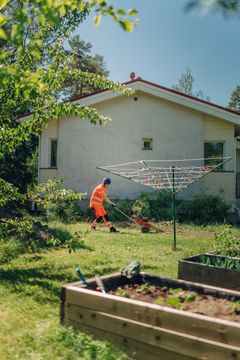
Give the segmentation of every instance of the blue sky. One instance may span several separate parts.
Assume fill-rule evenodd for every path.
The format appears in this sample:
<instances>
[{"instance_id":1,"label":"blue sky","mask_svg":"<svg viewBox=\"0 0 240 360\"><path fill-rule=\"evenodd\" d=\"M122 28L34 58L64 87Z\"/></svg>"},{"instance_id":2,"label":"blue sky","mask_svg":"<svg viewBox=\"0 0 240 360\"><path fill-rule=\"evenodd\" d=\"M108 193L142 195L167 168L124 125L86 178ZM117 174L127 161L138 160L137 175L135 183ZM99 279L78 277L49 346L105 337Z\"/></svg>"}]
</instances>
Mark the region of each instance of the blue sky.
<instances>
[{"instance_id":1,"label":"blue sky","mask_svg":"<svg viewBox=\"0 0 240 360\"><path fill-rule=\"evenodd\" d=\"M184 12L184 6L188 0L113 0L115 7L128 9L133 8L139 10L139 25L131 34L125 32L109 18L103 18L101 23L98 27L93 27L93 14L80 26L77 32L83 39L92 43L94 52L103 55L110 73L110 78L115 81L124 82L129 80L129 74L133 71L144 79L171 88L177 81L181 74L190 68L195 79L194 90L202 90L204 94L209 96L211 101L223 106L227 106L231 93L236 86L240 84L240 19L226 19L219 13L210 13L203 15L200 11Z\"/></svg>"}]
</instances>

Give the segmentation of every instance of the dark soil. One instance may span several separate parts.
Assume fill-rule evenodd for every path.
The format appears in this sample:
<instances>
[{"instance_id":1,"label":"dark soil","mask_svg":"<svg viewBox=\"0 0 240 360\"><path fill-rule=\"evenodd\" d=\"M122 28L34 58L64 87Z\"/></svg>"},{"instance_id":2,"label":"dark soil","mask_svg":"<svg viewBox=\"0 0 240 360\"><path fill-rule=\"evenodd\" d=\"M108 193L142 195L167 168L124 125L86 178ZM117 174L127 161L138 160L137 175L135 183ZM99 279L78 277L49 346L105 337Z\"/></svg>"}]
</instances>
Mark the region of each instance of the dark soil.
<instances>
[{"instance_id":1,"label":"dark soil","mask_svg":"<svg viewBox=\"0 0 240 360\"><path fill-rule=\"evenodd\" d=\"M204 315L228 320L238 322L240 322L240 302L232 302L228 300L206 295L202 295L192 291L187 291L180 289L174 289L166 287L155 286L147 284L141 285L136 284L132 285L126 285L113 291L109 291L109 294L115 295L160 305Z\"/></svg>"}]
</instances>

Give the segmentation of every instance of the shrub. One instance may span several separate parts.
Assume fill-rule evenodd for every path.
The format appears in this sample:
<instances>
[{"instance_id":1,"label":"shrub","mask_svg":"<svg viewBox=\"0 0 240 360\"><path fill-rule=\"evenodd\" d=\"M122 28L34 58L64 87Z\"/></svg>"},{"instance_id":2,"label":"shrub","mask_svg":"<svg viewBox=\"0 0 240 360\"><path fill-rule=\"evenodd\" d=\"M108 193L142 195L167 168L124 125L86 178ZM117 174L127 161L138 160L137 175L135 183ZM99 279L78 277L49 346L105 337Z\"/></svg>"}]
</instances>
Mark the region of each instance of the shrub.
<instances>
[{"instance_id":1,"label":"shrub","mask_svg":"<svg viewBox=\"0 0 240 360\"><path fill-rule=\"evenodd\" d=\"M204 225L218 223L223 223L226 221L230 207L221 197L212 195L201 194L196 196L193 200L185 202L182 207L182 210L184 214L184 220L192 222L199 225Z\"/></svg>"},{"instance_id":2,"label":"shrub","mask_svg":"<svg viewBox=\"0 0 240 360\"><path fill-rule=\"evenodd\" d=\"M220 254L226 256L236 257L240 257L240 240L236 238L236 237L233 232L232 229L231 225L229 225L224 228L224 230L220 232L215 234L214 249L215 254Z\"/></svg>"},{"instance_id":3,"label":"shrub","mask_svg":"<svg viewBox=\"0 0 240 360\"><path fill-rule=\"evenodd\" d=\"M1 219L0 226L0 235L1 251L4 258L12 258L18 255L29 252L37 252L44 248L61 247L67 248L69 253L85 246L81 233L69 234L71 233L62 234L61 230L57 232L51 229L46 225L42 225L40 222L29 216Z\"/></svg>"},{"instance_id":4,"label":"shrub","mask_svg":"<svg viewBox=\"0 0 240 360\"><path fill-rule=\"evenodd\" d=\"M79 206L79 201L87 194L78 194L71 190L66 190L61 187L63 180L56 178L47 182L34 187L33 190L29 191L29 197L36 200L36 202L42 206L47 216L48 220L54 220L61 221L67 223L75 222L80 220L81 212Z\"/></svg>"},{"instance_id":5,"label":"shrub","mask_svg":"<svg viewBox=\"0 0 240 360\"><path fill-rule=\"evenodd\" d=\"M172 218L172 198L171 193L166 191L162 191L157 193L142 193L138 199L134 202L133 207L133 211L144 216L148 217L149 219L158 221L169 220Z\"/></svg>"},{"instance_id":6,"label":"shrub","mask_svg":"<svg viewBox=\"0 0 240 360\"><path fill-rule=\"evenodd\" d=\"M125 199L123 200L119 200L117 199L113 202L116 202L117 207L123 212L129 216L133 215L132 214L132 208L134 201L134 200ZM127 221L127 218L123 215L116 209L114 207L110 207L108 210L108 212L109 216L112 221Z\"/></svg>"},{"instance_id":7,"label":"shrub","mask_svg":"<svg viewBox=\"0 0 240 360\"><path fill-rule=\"evenodd\" d=\"M80 220L80 214L78 202L80 200L76 199L71 199L71 194L67 194L66 196L59 196L52 197L51 201L50 202L49 200L47 205L45 205L47 219L51 221L52 220L62 221L64 223L71 223L76 222Z\"/></svg>"}]
</instances>

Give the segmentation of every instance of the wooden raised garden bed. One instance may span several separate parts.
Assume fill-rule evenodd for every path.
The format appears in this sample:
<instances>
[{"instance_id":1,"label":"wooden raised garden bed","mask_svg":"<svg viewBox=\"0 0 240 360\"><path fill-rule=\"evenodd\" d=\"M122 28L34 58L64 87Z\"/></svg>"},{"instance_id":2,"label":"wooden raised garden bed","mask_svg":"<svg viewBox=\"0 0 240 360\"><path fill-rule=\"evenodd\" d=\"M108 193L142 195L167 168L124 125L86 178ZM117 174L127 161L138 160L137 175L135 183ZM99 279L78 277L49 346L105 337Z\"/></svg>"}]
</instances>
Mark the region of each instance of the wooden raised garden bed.
<instances>
[{"instance_id":1,"label":"wooden raised garden bed","mask_svg":"<svg viewBox=\"0 0 240 360\"><path fill-rule=\"evenodd\" d=\"M88 332L102 339L106 339L121 348L135 359L154 360L160 359L167 360L199 359L206 360L215 360L240 359L240 315L236 315L237 320L231 321L203 315L120 296L111 295L121 289L134 289L138 286L152 285L154 289L160 286L163 292L170 288L174 291L180 288L184 291L190 291L205 299L210 295L217 299L240 301L240 293L234 291L212 287L181 280L172 280L142 273L130 279L118 273L101 277L106 290L106 294L96 291L97 287L95 280L89 280L86 287L81 281L62 286L61 323L65 325L70 325L77 329Z\"/></svg>"},{"instance_id":2,"label":"wooden raised garden bed","mask_svg":"<svg viewBox=\"0 0 240 360\"><path fill-rule=\"evenodd\" d=\"M199 283L209 284L214 286L218 286L224 288L240 291L240 259L210 254L200 254L195 256L190 257L180 260L178 266L178 278L190 281L195 281Z\"/></svg>"}]
</instances>

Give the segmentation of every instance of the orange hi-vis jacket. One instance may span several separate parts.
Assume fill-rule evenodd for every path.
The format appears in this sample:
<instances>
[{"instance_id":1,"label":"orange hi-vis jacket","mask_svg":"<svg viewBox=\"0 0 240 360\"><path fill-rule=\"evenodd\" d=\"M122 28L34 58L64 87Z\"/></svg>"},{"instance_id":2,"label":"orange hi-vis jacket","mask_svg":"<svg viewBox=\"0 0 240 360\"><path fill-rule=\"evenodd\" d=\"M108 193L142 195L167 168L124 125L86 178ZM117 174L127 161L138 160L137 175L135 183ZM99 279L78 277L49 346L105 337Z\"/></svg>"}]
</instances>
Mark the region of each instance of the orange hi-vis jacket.
<instances>
[{"instance_id":1,"label":"orange hi-vis jacket","mask_svg":"<svg viewBox=\"0 0 240 360\"><path fill-rule=\"evenodd\" d=\"M92 195L90 199L90 207L102 206L102 203L106 197L106 186L105 188L104 184L100 184L102 185L98 185L93 191Z\"/></svg>"}]
</instances>

